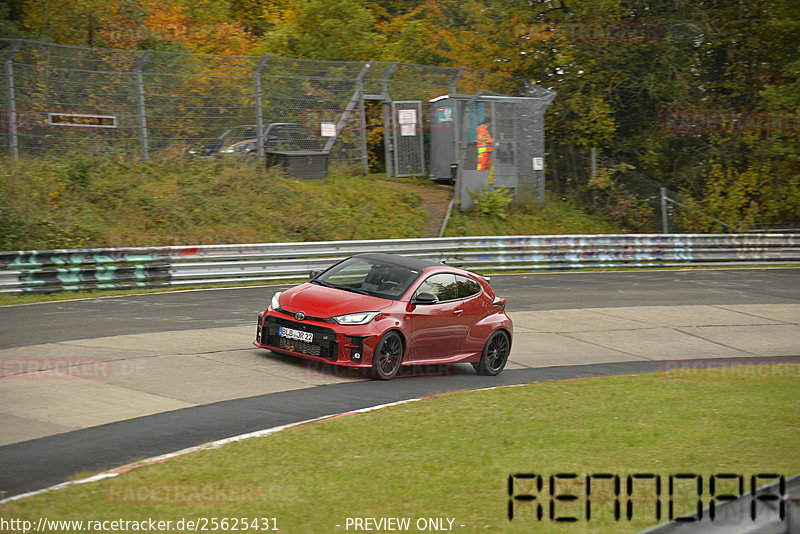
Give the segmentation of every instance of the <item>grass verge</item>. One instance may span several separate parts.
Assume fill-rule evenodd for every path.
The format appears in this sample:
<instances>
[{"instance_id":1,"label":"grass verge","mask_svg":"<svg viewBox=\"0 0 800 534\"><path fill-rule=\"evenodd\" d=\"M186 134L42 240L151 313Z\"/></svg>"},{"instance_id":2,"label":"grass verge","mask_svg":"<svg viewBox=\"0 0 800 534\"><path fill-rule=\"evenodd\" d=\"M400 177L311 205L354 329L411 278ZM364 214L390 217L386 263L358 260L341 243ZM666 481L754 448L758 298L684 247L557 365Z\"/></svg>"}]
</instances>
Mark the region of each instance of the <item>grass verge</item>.
<instances>
[{"instance_id":1,"label":"grass verge","mask_svg":"<svg viewBox=\"0 0 800 534\"><path fill-rule=\"evenodd\" d=\"M144 162L121 154L94 155L83 153L20 159L0 158L0 250L32 250L238 243L414 238L421 237L425 214L423 199L438 186L423 177L388 180L381 174L364 176L347 168L332 168L325 180L292 180L274 169L266 169L257 161L244 158L192 159L178 152L165 151ZM448 229L447 236L601 233L620 232L618 228L582 213L578 208L552 198L542 206L531 199L517 198L504 219L474 211L454 214ZM398 188L394 182L412 186Z\"/></svg>"},{"instance_id":2,"label":"grass verge","mask_svg":"<svg viewBox=\"0 0 800 534\"><path fill-rule=\"evenodd\" d=\"M337 240L418 237L424 216L418 194L387 185L377 186L375 178L355 174L343 168L333 169L325 180L294 180L245 158L194 160L180 154L158 154L150 161L132 160L122 155L106 156L75 155L0 161L0 250L43 250L47 249Z\"/></svg>"},{"instance_id":3,"label":"grass verge","mask_svg":"<svg viewBox=\"0 0 800 534\"><path fill-rule=\"evenodd\" d=\"M507 478L511 473L532 472L548 476L561 473L657 474L664 478L677 473L692 473L707 477L720 473L753 474L771 472L789 476L800 471L796 448L800 438L800 382L797 377L765 376L748 367L729 368L727 376L675 376L664 373L539 383L518 387L444 395L366 413L293 428L267 437L248 440L134 470L115 479L84 485L11 503L0 508L0 516L36 521L40 518L82 520L215 518L274 517L281 532L324 533L345 531L347 517L410 518L412 526L420 518L452 518L457 532L635 532L655 522L653 492L642 494L635 504L633 520L614 521L612 493L594 490L593 518L567 524L536 520L531 502L517 507L514 521L507 520ZM676 490L677 514L693 511L697 499L692 481ZM573 503L559 504L559 514L583 517L585 498ZM565 487L560 491L581 494L582 489Z\"/></svg>"},{"instance_id":4,"label":"grass verge","mask_svg":"<svg viewBox=\"0 0 800 534\"><path fill-rule=\"evenodd\" d=\"M606 234L627 233L623 229L597 216L584 213L577 207L550 194L547 195L545 202L541 204L523 190L514 201L501 209L489 210L489 214L482 214L480 209L476 208L462 212L454 209L444 235L450 237L478 235L558 235L581 234Z\"/></svg>"}]
</instances>

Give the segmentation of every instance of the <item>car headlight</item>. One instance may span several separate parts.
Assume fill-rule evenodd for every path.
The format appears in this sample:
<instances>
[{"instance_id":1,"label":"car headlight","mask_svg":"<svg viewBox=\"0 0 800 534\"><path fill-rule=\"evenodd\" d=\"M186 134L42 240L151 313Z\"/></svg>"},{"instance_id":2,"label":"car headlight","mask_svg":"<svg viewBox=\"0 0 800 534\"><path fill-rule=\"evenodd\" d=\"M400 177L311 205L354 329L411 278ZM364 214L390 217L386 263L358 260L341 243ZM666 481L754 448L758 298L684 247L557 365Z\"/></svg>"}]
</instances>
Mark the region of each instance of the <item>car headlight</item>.
<instances>
[{"instance_id":1,"label":"car headlight","mask_svg":"<svg viewBox=\"0 0 800 534\"><path fill-rule=\"evenodd\" d=\"M282 292L276 292L273 296L271 300L271 304L270 306L272 310L280 310L279 297L281 293Z\"/></svg>"},{"instance_id":2,"label":"car headlight","mask_svg":"<svg viewBox=\"0 0 800 534\"><path fill-rule=\"evenodd\" d=\"M339 324L352 325L362 325L368 323L380 315L380 312L367 312L363 313L348 314L334 317L331 318Z\"/></svg>"}]
</instances>

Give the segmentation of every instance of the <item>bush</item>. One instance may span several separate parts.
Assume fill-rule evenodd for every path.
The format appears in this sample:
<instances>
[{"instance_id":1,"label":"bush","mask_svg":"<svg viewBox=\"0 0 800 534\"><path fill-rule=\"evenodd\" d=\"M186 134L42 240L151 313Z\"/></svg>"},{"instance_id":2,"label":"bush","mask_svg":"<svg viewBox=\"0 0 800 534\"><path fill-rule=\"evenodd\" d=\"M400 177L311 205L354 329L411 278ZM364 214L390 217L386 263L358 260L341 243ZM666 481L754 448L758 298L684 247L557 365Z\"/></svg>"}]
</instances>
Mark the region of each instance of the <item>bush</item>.
<instances>
[{"instance_id":1,"label":"bush","mask_svg":"<svg viewBox=\"0 0 800 534\"><path fill-rule=\"evenodd\" d=\"M508 189L503 187L490 191L486 185L482 185L477 191L468 190L471 196L475 205L473 209L478 213L487 217L498 218L505 220L507 216L506 208L513 199L513 193Z\"/></svg>"},{"instance_id":2,"label":"bush","mask_svg":"<svg viewBox=\"0 0 800 534\"><path fill-rule=\"evenodd\" d=\"M29 231L27 226L15 208L9 201L5 193L0 190L0 250L8 250L23 249L28 240Z\"/></svg>"}]
</instances>

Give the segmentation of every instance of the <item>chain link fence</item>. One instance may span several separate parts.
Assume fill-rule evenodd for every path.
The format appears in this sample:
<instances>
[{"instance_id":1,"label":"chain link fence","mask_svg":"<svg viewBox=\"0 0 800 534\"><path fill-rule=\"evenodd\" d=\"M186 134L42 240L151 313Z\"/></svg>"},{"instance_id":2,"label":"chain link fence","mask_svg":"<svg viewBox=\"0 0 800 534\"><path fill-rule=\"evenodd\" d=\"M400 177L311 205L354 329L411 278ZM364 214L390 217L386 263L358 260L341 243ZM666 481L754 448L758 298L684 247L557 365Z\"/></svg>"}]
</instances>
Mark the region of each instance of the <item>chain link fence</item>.
<instances>
[{"instance_id":1,"label":"chain link fence","mask_svg":"<svg viewBox=\"0 0 800 534\"><path fill-rule=\"evenodd\" d=\"M667 188L661 183L638 171L629 165L608 159L590 151L556 145L552 145L549 150L551 157L551 188L554 194L575 200L583 205L590 206L590 210L612 222L639 232L688 233L699 231L697 223L701 221L711 225L714 232L770 231L769 228L748 228L718 220L709 214L685 192ZM781 226L773 231L792 232L791 228Z\"/></svg>"},{"instance_id":2,"label":"chain link fence","mask_svg":"<svg viewBox=\"0 0 800 534\"><path fill-rule=\"evenodd\" d=\"M261 156L264 150L281 147L269 144L270 127L276 123L291 124L293 136L302 136L306 146L328 151L332 162L357 165L368 171L364 100L382 100L388 117L395 111L390 104L396 101L426 101L442 95L475 93L525 95L549 92L518 79L463 68L447 68L385 62L318 61L268 56L225 56L195 55L158 51L125 51L61 45L25 40L0 39L0 56L4 59L0 100L0 146L13 157L72 151L117 151L146 158L159 151L180 149L199 155L241 151ZM413 158L425 160L424 127L430 119L429 105L421 105L417 139L403 139ZM402 160L409 157L402 145L394 148L391 134L386 132L386 158L417 173L425 169ZM531 128L540 128L543 140L543 113L531 121ZM255 138L264 143L244 143ZM399 127L396 115L392 127Z\"/></svg>"}]
</instances>

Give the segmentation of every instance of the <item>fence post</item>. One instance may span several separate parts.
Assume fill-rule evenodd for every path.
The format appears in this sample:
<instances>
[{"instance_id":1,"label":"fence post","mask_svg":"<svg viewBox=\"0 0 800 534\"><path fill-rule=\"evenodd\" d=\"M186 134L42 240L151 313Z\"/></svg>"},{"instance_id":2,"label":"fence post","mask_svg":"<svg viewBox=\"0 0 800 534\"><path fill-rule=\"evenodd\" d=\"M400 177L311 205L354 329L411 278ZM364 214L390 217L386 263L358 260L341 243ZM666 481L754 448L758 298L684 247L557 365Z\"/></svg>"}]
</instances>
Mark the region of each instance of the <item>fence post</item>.
<instances>
[{"instance_id":1,"label":"fence post","mask_svg":"<svg viewBox=\"0 0 800 534\"><path fill-rule=\"evenodd\" d=\"M382 109L383 113L383 128L386 174L389 178L394 177L393 160L394 148L392 144L393 142L391 132L393 118L392 117L391 104L392 100L388 90L388 82L399 62L393 62L386 70L381 80L383 99Z\"/></svg>"},{"instance_id":2,"label":"fence post","mask_svg":"<svg viewBox=\"0 0 800 534\"><path fill-rule=\"evenodd\" d=\"M362 169L365 177L369 172L366 131L366 122L363 84L363 80L367 70L371 67L371 63L367 62L365 67L359 75L357 85L360 96L359 102L360 122L360 135L361 141L360 145L362 162Z\"/></svg>"},{"instance_id":3,"label":"fence post","mask_svg":"<svg viewBox=\"0 0 800 534\"><path fill-rule=\"evenodd\" d=\"M448 93L451 97L456 95L458 91L457 88L457 83L459 79L460 79L467 68L466 66L460 66L457 71L453 77L450 81L449 86Z\"/></svg>"},{"instance_id":4,"label":"fence post","mask_svg":"<svg viewBox=\"0 0 800 534\"><path fill-rule=\"evenodd\" d=\"M596 148L592 147L590 150L591 174L590 179L594 180L597 174L597 167ZM595 207L597 202L597 188L593 184L592 189L592 206Z\"/></svg>"},{"instance_id":5,"label":"fence post","mask_svg":"<svg viewBox=\"0 0 800 534\"><path fill-rule=\"evenodd\" d=\"M665 187L661 187L660 190L661 210L662 216L662 234L669 234L669 225L667 209L667 192Z\"/></svg>"},{"instance_id":6,"label":"fence post","mask_svg":"<svg viewBox=\"0 0 800 534\"><path fill-rule=\"evenodd\" d=\"M257 130L257 138L259 141L257 144L257 153L260 159L265 157L263 138L264 134L263 113L261 86L261 73L265 65L271 57L271 55L264 55L254 71L255 110Z\"/></svg>"},{"instance_id":7,"label":"fence post","mask_svg":"<svg viewBox=\"0 0 800 534\"><path fill-rule=\"evenodd\" d=\"M17 38L13 43L5 59L5 65L8 97L9 125L8 127L10 152L13 159L18 160L19 158L18 142L17 121L15 98L15 93L13 75L13 58L21 46L22 40Z\"/></svg>"},{"instance_id":8,"label":"fence post","mask_svg":"<svg viewBox=\"0 0 800 534\"><path fill-rule=\"evenodd\" d=\"M146 117L146 112L144 94L144 88L142 72L144 66L153 50L146 50L143 54L136 66L135 70L136 80L137 102L137 112L139 124L139 129L142 153L143 160L149 159L148 146L148 139Z\"/></svg>"}]
</instances>

